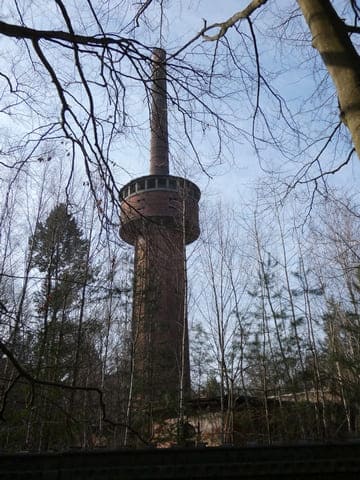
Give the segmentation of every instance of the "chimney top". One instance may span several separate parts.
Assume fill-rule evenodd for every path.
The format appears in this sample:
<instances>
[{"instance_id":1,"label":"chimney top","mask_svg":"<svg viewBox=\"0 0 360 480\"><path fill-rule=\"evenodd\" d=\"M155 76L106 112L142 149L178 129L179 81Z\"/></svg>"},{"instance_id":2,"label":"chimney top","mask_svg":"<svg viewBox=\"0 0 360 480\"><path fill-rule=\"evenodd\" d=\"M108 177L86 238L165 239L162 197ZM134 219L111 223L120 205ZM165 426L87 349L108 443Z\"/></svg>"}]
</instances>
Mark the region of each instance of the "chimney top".
<instances>
[{"instance_id":1,"label":"chimney top","mask_svg":"<svg viewBox=\"0 0 360 480\"><path fill-rule=\"evenodd\" d=\"M169 174L168 143L167 105L166 78L166 53L164 49L158 48L154 48L152 58L152 86L151 95L152 99L150 124L151 132L150 165L150 175L165 175Z\"/></svg>"}]
</instances>

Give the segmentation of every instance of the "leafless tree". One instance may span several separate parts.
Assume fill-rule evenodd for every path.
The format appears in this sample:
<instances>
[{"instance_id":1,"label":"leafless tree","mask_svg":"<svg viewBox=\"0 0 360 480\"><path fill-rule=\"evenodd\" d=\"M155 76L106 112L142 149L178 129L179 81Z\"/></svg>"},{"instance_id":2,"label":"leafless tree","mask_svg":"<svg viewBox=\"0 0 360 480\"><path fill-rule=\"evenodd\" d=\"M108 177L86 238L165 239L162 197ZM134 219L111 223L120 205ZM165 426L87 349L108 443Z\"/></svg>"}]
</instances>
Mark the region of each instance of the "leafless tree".
<instances>
[{"instance_id":1,"label":"leafless tree","mask_svg":"<svg viewBox=\"0 0 360 480\"><path fill-rule=\"evenodd\" d=\"M275 172L282 166L297 162L297 177L288 183L289 187L311 181L319 189L323 178L349 163L358 144L357 135L357 78L359 67L356 40L359 9L356 2L288 1L285 6L276 0L253 0L226 20L200 26L196 34L171 48L167 58L170 89L168 94L175 125L180 123L186 142L173 138L173 150L179 154L189 151L196 164L210 175L214 161L206 162L202 153L205 139L211 136L216 158L232 156L232 147L240 138L250 140L265 167ZM151 0L125 8L125 2L109 2L98 4L89 0L65 4L62 0L55 0L51 3L18 1L5 8L0 28L8 48L6 59L2 65L2 114L12 126L31 115L32 121L29 130L22 124L18 135L13 135L13 128L2 128L7 139L1 153L4 167L22 169L29 160L47 161L52 153L40 154L40 146L44 141L58 143L66 140L70 164L77 169L81 157L90 188L105 210L109 201L118 203L118 176L127 166L115 160L114 145L122 145L133 135L139 139L142 133L138 126L145 118L135 99L140 93L146 102L150 92L150 53L155 43L164 42L171 33L170 23L173 5ZM284 74L267 61L267 42L271 39L274 51L273 62L281 55L285 70L292 68L303 76L296 81L305 84L303 101L292 104ZM307 56L316 64L315 82L308 89L303 64ZM322 68L311 50L311 35L324 63ZM269 153L261 154L263 149L280 154L281 161L266 162ZM348 127L354 147L349 146L344 127ZM100 190L94 180L95 172L102 181ZM49 7L53 15L50 22L45 12ZM334 81L335 89L327 82L329 74ZM308 62L305 67L311 71L312 67Z\"/></svg>"}]
</instances>

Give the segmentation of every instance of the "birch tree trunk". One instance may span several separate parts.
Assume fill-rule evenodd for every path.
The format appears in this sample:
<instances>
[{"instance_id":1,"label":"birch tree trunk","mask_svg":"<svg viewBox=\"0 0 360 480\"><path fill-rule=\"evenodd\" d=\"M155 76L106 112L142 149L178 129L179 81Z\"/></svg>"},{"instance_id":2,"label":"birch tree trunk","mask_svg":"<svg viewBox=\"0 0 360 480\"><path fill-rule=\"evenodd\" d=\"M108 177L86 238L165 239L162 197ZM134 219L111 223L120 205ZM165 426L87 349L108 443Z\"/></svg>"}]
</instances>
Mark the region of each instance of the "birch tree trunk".
<instances>
[{"instance_id":1,"label":"birch tree trunk","mask_svg":"<svg viewBox=\"0 0 360 480\"><path fill-rule=\"evenodd\" d=\"M319 52L336 88L339 102L340 112L340 117L349 130L352 138L355 149L360 158L360 63L359 56L354 46L349 37L349 33L344 21L340 19L329 0L296 0L309 27L312 37L312 44Z\"/></svg>"}]
</instances>

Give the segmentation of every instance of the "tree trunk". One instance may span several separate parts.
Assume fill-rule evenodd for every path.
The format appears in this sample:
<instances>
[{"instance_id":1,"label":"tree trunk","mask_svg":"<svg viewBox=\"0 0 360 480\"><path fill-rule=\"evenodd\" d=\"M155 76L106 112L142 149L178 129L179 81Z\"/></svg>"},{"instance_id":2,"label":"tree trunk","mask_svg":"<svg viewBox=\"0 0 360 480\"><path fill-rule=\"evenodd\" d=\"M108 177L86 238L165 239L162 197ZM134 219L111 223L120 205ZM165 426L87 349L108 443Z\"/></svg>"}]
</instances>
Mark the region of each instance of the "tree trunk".
<instances>
[{"instance_id":1,"label":"tree trunk","mask_svg":"<svg viewBox=\"0 0 360 480\"><path fill-rule=\"evenodd\" d=\"M339 103L341 119L350 131L355 149L360 158L360 60L355 48L351 41L345 24L338 16L329 0L297 0L299 6L303 14L311 32L313 40L313 46L318 50L331 77L336 87Z\"/></svg>"}]
</instances>

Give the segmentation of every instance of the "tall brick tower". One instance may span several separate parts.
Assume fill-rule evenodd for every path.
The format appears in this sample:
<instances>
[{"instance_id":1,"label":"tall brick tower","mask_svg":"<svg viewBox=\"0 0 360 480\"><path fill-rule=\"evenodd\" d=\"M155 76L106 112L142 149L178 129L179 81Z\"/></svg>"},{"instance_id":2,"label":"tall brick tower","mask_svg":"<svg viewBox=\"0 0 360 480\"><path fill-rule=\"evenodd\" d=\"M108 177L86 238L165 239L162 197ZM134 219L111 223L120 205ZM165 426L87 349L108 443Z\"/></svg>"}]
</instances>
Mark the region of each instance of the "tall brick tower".
<instances>
[{"instance_id":1,"label":"tall brick tower","mask_svg":"<svg viewBox=\"0 0 360 480\"><path fill-rule=\"evenodd\" d=\"M176 416L180 396L186 397L190 390L190 378L188 332L185 303L186 289L185 246L198 238L199 234L198 203L200 198L200 190L195 184L185 178L169 175L166 76L166 52L161 49L155 49L153 54L151 132L150 175L138 178L125 185L121 191L121 238L135 247L135 257L132 324L134 352L134 401L145 414L151 417L157 411L166 411L171 415Z\"/></svg>"}]
</instances>

